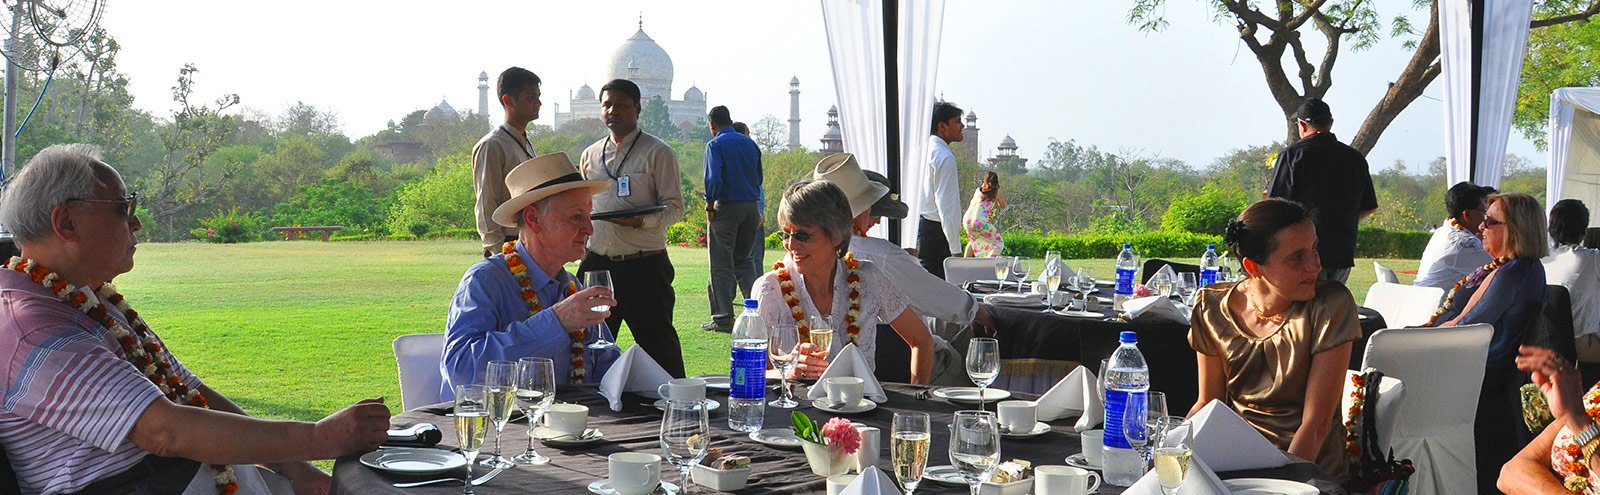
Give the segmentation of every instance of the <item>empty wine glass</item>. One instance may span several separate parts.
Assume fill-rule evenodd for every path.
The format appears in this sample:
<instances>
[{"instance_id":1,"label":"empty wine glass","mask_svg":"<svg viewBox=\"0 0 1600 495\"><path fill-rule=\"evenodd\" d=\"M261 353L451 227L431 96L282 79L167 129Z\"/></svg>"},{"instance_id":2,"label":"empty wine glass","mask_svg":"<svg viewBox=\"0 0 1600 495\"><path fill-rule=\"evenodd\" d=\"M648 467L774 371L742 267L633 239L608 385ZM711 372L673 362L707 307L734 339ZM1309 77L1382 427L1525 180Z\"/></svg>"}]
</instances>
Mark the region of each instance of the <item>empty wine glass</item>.
<instances>
[{"instance_id":1,"label":"empty wine glass","mask_svg":"<svg viewBox=\"0 0 1600 495\"><path fill-rule=\"evenodd\" d=\"M464 495L473 495L472 468L485 440L486 431L489 425L490 413L489 388L481 385L460 385L455 388L454 414L458 446L466 461L466 470Z\"/></svg>"},{"instance_id":2,"label":"empty wine glass","mask_svg":"<svg viewBox=\"0 0 1600 495\"><path fill-rule=\"evenodd\" d=\"M608 270L593 270L585 273L585 286L590 287L603 287L610 291L614 291L611 275ZM592 349L606 349L616 347L615 343L607 339L600 325L594 328L598 340L587 346ZM611 305L597 305L591 309L596 312L605 312L611 309Z\"/></svg>"},{"instance_id":3,"label":"empty wine glass","mask_svg":"<svg viewBox=\"0 0 1600 495\"><path fill-rule=\"evenodd\" d=\"M986 396L986 388L998 377L1000 364L998 342L995 338L980 338L971 338L966 359L966 369L969 377L979 389L980 410L984 408Z\"/></svg>"},{"instance_id":4,"label":"empty wine glass","mask_svg":"<svg viewBox=\"0 0 1600 495\"><path fill-rule=\"evenodd\" d=\"M1197 273L1192 272L1183 272L1179 274L1179 281L1178 285L1181 296L1185 303L1192 306L1192 299L1194 294L1198 289Z\"/></svg>"},{"instance_id":5,"label":"empty wine glass","mask_svg":"<svg viewBox=\"0 0 1600 495\"><path fill-rule=\"evenodd\" d=\"M1080 267L1077 271L1076 276L1078 287L1086 297L1093 294L1096 290L1095 281L1092 270L1086 267Z\"/></svg>"},{"instance_id":6,"label":"empty wine glass","mask_svg":"<svg viewBox=\"0 0 1600 495\"><path fill-rule=\"evenodd\" d=\"M955 412L953 420L949 427L951 434L948 447L951 464L969 485L972 495L978 495L981 484L991 478L998 465L1001 454L999 429L995 414L987 411L974 411L964 410Z\"/></svg>"},{"instance_id":7,"label":"empty wine glass","mask_svg":"<svg viewBox=\"0 0 1600 495\"><path fill-rule=\"evenodd\" d=\"M705 457L710 443L708 414L704 405L696 402L669 402L669 406L665 410L660 429L660 442L664 457L677 467L682 476L682 489L685 494L690 490L689 473L691 466L698 463Z\"/></svg>"},{"instance_id":8,"label":"empty wine glass","mask_svg":"<svg viewBox=\"0 0 1600 495\"><path fill-rule=\"evenodd\" d=\"M543 416L553 402L556 388L553 359L538 357L526 357L519 360L515 391L517 403L528 420L529 435L527 451L513 459L527 464L540 465L548 463L550 459L534 451L535 430Z\"/></svg>"},{"instance_id":9,"label":"empty wine glass","mask_svg":"<svg viewBox=\"0 0 1600 495\"><path fill-rule=\"evenodd\" d=\"M1012 257L1011 273L1017 280L1019 293L1026 293L1030 270L1027 264L1027 259L1020 257Z\"/></svg>"},{"instance_id":10,"label":"empty wine glass","mask_svg":"<svg viewBox=\"0 0 1600 495\"><path fill-rule=\"evenodd\" d=\"M770 406L787 409L797 407L799 403L793 399L789 384L789 374L795 366L800 356L796 351L799 340L798 328L794 323L775 324L769 328L767 349L774 368L779 372L781 387L779 397L769 402Z\"/></svg>"},{"instance_id":11,"label":"empty wine glass","mask_svg":"<svg viewBox=\"0 0 1600 495\"><path fill-rule=\"evenodd\" d=\"M501 455L501 435L516 405L515 388L516 384L517 362L505 360L492 360L487 363L485 373L484 385L488 387L490 420L494 428L495 448L492 455L482 462L483 466L493 469L509 468L516 464Z\"/></svg>"},{"instance_id":12,"label":"empty wine glass","mask_svg":"<svg viewBox=\"0 0 1600 495\"><path fill-rule=\"evenodd\" d=\"M895 412L892 419L891 444L891 459L895 477L905 490L907 495L912 495L923 476L931 443L930 418L927 413L913 412Z\"/></svg>"}]
</instances>

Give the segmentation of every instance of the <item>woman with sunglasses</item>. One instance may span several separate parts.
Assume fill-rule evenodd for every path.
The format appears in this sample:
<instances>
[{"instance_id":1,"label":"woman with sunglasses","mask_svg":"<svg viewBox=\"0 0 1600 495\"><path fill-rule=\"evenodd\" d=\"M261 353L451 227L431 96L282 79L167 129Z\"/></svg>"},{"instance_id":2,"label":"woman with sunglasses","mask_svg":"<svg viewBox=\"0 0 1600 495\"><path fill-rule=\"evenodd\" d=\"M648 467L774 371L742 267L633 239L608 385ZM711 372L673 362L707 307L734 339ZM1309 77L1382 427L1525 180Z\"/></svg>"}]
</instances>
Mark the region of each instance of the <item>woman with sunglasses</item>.
<instances>
[{"instance_id":1,"label":"woman with sunglasses","mask_svg":"<svg viewBox=\"0 0 1600 495\"><path fill-rule=\"evenodd\" d=\"M826 181L801 181L786 189L779 207L780 236L788 255L754 283L753 292L758 294L760 316L770 325L782 322L795 322L803 334L808 332L815 317L836 331L829 349L819 349L802 337L799 349L802 356L793 373L798 378L818 378L844 345L853 343L859 348L869 367L875 367L877 328L880 322L888 323L911 349L910 377L913 384L926 384L931 379L935 348L931 333L910 308L906 299L882 271L868 262L855 259L848 249L851 236L852 216L846 196L838 186Z\"/></svg>"},{"instance_id":2,"label":"woman with sunglasses","mask_svg":"<svg viewBox=\"0 0 1600 495\"><path fill-rule=\"evenodd\" d=\"M1500 469L1520 449L1532 439L1522 420L1519 390L1524 378L1516 370L1515 360L1520 346L1543 308L1546 279L1541 260L1548 252L1545 212L1536 199L1520 192L1490 195L1481 230L1485 249L1495 259L1454 284L1427 326L1450 326L1486 323L1493 327L1477 409L1475 425L1476 458L1479 490L1493 492Z\"/></svg>"}]
</instances>

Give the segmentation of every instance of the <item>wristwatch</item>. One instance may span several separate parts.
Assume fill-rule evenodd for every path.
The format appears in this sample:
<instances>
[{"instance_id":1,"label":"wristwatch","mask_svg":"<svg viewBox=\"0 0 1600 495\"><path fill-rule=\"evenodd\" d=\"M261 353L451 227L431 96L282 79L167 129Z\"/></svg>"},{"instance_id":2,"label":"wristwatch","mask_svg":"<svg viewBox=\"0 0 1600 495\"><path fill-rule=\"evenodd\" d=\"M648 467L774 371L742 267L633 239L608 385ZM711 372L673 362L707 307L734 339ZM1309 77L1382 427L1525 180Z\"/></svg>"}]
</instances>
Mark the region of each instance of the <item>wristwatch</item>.
<instances>
[{"instance_id":1,"label":"wristwatch","mask_svg":"<svg viewBox=\"0 0 1600 495\"><path fill-rule=\"evenodd\" d=\"M1597 446L1595 442L1600 439L1600 425L1591 421L1589 426L1574 436L1575 443L1580 446L1586 459L1595 451Z\"/></svg>"}]
</instances>

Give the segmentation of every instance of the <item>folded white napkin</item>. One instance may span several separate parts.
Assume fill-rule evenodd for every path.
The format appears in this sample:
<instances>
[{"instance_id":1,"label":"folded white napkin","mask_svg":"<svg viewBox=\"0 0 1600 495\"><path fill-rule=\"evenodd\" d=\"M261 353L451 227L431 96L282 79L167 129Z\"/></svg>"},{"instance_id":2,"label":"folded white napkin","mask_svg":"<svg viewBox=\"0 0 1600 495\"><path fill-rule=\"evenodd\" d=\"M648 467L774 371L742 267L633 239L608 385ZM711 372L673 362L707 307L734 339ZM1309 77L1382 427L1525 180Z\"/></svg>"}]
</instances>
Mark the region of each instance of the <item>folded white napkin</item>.
<instances>
[{"instance_id":1,"label":"folded white napkin","mask_svg":"<svg viewBox=\"0 0 1600 495\"><path fill-rule=\"evenodd\" d=\"M1228 495L1232 493L1209 466L1197 455L1191 459L1187 474L1183 482L1179 486L1177 493L1181 495ZM1152 469L1122 493L1126 495L1162 495L1157 472Z\"/></svg>"},{"instance_id":2,"label":"folded white napkin","mask_svg":"<svg viewBox=\"0 0 1600 495\"><path fill-rule=\"evenodd\" d=\"M628 392L654 394L658 392L659 386L669 381L673 378L642 349L635 345L626 350L601 379L600 394L608 400L612 411L622 411L622 392Z\"/></svg>"},{"instance_id":3,"label":"folded white napkin","mask_svg":"<svg viewBox=\"0 0 1600 495\"><path fill-rule=\"evenodd\" d=\"M1274 468L1288 464L1287 456L1227 406L1215 399L1189 420L1196 430L1192 441L1197 459L1202 458L1215 469L1221 471Z\"/></svg>"},{"instance_id":4,"label":"folded white napkin","mask_svg":"<svg viewBox=\"0 0 1600 495\"><path fill-rule=\"evenodd\" d=\"M1079 366L1040 397L1036 402L1036 414L1039 421L1052 421L1076 414L1082 414L1073 428L1080 432L1095 428L1103 422L1104 411L1103 394L1099 389L1097 376L1085 367Z\"/></svg>"},{"instance_id":5,"label":"folded white napkin","mask_svg":"<svg viewBox=\"0 0 1600 495\"><path fill-rule=\"evenodd\" d=\"M1001 293L989 294L984 296L984 302L991 304L1017 306L1039 306L1044 304L1044 294L1038 293L1026 293L1022 294L1006 292L1008 293Z\"/></svg>"},{"instance_id":6,"label":"folded white napkin","mask_svg":"<svg viewBox=\"0 0 1600 495\"><path fill-rule=\"evenodd\" d=\"M852 376L861 378L864 382L864 395L869 399L881 404L887 401L887 396L875 376L872 368L867 365L864 356L855 344L851 343L844 346L833 359L829 366L819 378L817 384L809 389L808 398L817 399L826 396L825 388L821 385L824 380L835 377Z\"/></svg>"},{"instance_id":7,"label":"folded white napkin","mask_svg":"<svg viewBox=\"0 0 1600 495\"><path fill-rule=\"evenodd\" d=\"M1149 296L1129 300L1124 302L1124 308L1132 321L1143 323L1171 323L1189 325L1189 313L1187 309L1165 296Z\"/></svg>"},{"instance_id":8,"label":"folded white napkin","mask_svg":"<svg viewBox=\"0 0 1600 495\"><path fill-rule=\"evenodd\" d=\"M1075 276L1076 271L1061 260L1055 260L1052 264L1058 267L1062 282L1065 282L1069 279ZM1044 266L1046 267L1040 269L1035 280L1039 282L1044 282L1046 279L1046 270L1049 265Z\"/></svg>"},{"instance_id":9,"label":"folded white napkin","mask_svg":"<svg viewBox=\"0 0 1600 495\"><path fill-rule=\"evenodd\" d=\"M902 495L900 491L888 476L876 467L870 467L865 470L840 492L841 495Z\"/></svg>"},{"instance_id":10,"label":"folded white napkin","mask_svg":"<svg viewBox=\"0 0 1600 495\"><path fill-rule=\"evenodd\" d=\"M1172 282L1176 285L1180 279L1170 264L1164 264L1157 272L1157 274L1165 273ZM1149 279L1153 281L1155 274Z\"/></svg>"}]
</instances>

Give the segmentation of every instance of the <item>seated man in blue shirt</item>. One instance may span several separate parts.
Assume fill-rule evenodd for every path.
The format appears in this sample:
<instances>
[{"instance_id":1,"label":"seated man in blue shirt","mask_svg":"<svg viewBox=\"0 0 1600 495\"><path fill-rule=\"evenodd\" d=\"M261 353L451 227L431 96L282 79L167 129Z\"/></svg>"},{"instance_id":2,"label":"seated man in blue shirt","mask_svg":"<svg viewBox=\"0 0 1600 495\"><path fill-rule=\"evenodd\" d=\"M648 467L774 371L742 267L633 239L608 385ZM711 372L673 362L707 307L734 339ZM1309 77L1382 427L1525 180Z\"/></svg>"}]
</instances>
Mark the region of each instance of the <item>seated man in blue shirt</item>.
<instances>
[{"instance_id":1,"label":"seated man in blue shirt","mask_svg":"<svg viewBox=\"0 0 1600 495\"><path fill-rule=\"evenodd\" d=\"M440 368L443 378L440 400L452 400L454 386L481 381L487 361L540 357L552 358L559 383L596 383L620 354L615 346L597 349L587 347L603 335L608 341L614 337L603 321L611 312L593 309L617 304L609 288L598 287L582 288L563 265L584 257L587 241L593 231L590 215L593 195L609 187L606 181L586 181L563 152L532 158L514 168L504 179L512 197L493 212L492 218L497 224L518 229L519 240L504 244L499 253L476 263L465 273L450 305L446 326L446 338Z\"/></svg>"}]
</instances>

